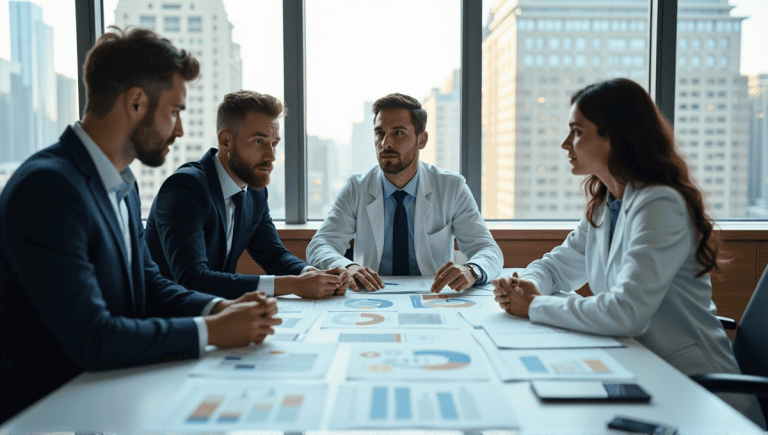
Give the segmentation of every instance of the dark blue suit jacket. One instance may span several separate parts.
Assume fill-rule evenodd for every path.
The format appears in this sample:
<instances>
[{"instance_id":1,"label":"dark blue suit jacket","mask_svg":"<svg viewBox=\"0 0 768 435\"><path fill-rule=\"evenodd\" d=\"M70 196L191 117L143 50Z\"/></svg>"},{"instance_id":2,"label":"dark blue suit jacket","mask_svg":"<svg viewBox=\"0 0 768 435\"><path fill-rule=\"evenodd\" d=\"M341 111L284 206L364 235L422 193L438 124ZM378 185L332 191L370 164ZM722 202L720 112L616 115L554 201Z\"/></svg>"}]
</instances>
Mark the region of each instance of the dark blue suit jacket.
<instances>
[{"instance_id":1,"label":"dark blue suit jacket","mask_svg":"<svg viewBox=\"0 0 768 435\"><path fill-rule=\"evenodd\" d=\"M58 143L33 155L18 169L0 195L0 359L0 383L9 403L0 410L0 420L5 420L34 401L85 369L92 370L195 357L199 357L199 341L197 328L191 316L199 316L212 296L188 290L162 277L145 246L138 191L135 186L126 197L130 218L132 246L132 268L128 266L123 238L115 213L96 168L85 147L71 128L67 128Z\"/></svg>"},{"instance_id":2,"label":"dark blue suit jacket","mask_svg":"<svg viewBox=\"0 0 768 435\"><path fill-rule=\"evenodd\" d=\"M259 283L259 276L235 274L237 261L246 248L253 259L270 275L297 275L309 264L290 253L283 245L270 216L267 201L267 189L248 189L238 227L234 229L232 245L228 258L226 252L226 212L223 194L214 161L218 150L212 148L198 161L185 164L165 181L154 201L146 227L146 242L153 258L163 275L186 287L226 298L235 299L247 292L254 291Z\"/></svg>"}]
</instances>

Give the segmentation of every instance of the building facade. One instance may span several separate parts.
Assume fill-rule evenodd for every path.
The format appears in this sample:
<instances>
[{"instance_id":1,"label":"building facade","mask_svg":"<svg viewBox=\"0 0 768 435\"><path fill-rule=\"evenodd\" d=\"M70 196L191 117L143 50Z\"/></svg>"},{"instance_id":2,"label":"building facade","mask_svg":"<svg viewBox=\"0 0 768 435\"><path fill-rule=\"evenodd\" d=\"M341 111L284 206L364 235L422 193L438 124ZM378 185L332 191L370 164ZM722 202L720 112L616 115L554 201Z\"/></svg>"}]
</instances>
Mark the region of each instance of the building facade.
<instances>
[{"instance_id":1,"label":"building facade","mask_svg":"<svg viewBox=\"0 0 768 435\"><path fill-rule=\"evenodd\" d=\"M150 168L136 161L130 165L137 179L141 197L143 218L147 218L156 194L165 179L184 163L197 160L212 147L217 148L216 110L225 94L242 88L242 64L239 45L232 42L232 26L228 19L222 0L199 1L191 0L177 0L161 2L138 0L120 0L115 10L115 24L119 27L138 26L148 28L167 38L176 46L192 53L200 61L201 71L199 79L187 85L186 111L182 113L184 136L177 139L167 155L165 164L157 168ZM270 187L270 197L275 192Z\"/></svg>"},{"instance_id":2,"label":"building facade","mask_svg":"<svg viewBox=\"0 0 768 435\"><path fill-rule=\"evenodd\" d=\"M559 147L566 136L570 96L577 90L589 84L615 77L629 78L648 88L649 58L648 2L643 0L610 1L591 4L576 0L500 0L494 5L483 43L483 214L486 219L574 219L583 215L584 196L580 189L582 178L572 176L566 153ZM746 79L739 74L740 56L740 17L731 16L728 0L684 0L679 3L678 54L675 119L676 137L681 151L687 158L697 183L702 187L710 213L715 218L744 217L747 213L748 106Z\"/></svg>"}]
</instances>

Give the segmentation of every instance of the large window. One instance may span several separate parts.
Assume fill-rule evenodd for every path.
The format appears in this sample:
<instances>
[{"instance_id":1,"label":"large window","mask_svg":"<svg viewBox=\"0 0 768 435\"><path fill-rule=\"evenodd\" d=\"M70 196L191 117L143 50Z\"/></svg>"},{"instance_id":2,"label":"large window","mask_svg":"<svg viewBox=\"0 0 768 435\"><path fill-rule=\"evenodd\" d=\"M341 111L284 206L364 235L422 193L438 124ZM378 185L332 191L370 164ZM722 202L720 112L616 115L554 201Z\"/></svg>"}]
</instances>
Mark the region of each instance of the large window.
<instances>
[{"instance_id":1,"label":"large window","mask_svg":"<svg viewBox=\"0 0 768 435\"><path fill-rule=\"evenodd\" d=\"M324 219L339 190L350 174L365 172L378 164L374 146L372 102L389 93L400 92L418 99L428 114L427 132L429 136L427 145L420 156L422 160L453 171L459 172L461 4L459 0L390 0L378 1L310 0L306 2L307 146L307 183L308 215L310 219Z\"/></svg>"},{"instance_id":2,"label":"large window","mask_svg":"<svg viewBox=\"0 0 768 435\"><path fill-rule=\"evenodd\" d=\"M269 188L272 217L299 221L322 219L349 174L366 171L376 164L370 110L372 101L390 92L404 92L420 100L429 113L429 142L421 158L444 169L463 172L487 219L575 219L582 215L584 196L560 146L565 135L570 94L590 83L612 77L627 77L649 88L654 49L650 32L669 35L650 25L650 6L661 0L628 0L604 6L573 0L542 4L509 0L483 0L480 14L474 1L460 0L345 1L341 0L267 0L252 2L229 0L103 0L105 24L149 26L196 55L203 65L202 78L188 87L187 111L182 116L185 134L172 149L163 168L151 169L136 163L145 218L161 182L182 163L200 158L210 147L216 147L215 110L225 93L242 88L268 93L289 102L287 124L296 119L303 138L278 145L278 159ZM717 219L768 219L768 23L768 10L759 2L747 0L679 0L678 5L674 92L656 84L666 98L665 111L672 115L679 146L705 196L709 212ZM13 2L0 0L0 35L0 188L19 164L33 152L54 142L66 125L78 118L75 8L71 1L39 0ZM284 90L285 77L292 78L296 68L284 72L283 22L291 23L288 29L304 27L304 44L285 53L302 71L300 83ZM306 174L285 170L285 148L295 155L306 155ZM482 85L479 89L475 72L463 77L461 63L480 51L483 61L464 63L464 68L482 63ZM462 48L464 33L479 26L477 15L482 15L482 38ZM286 5L305 5L300 16L282 13ZM461 99L461 85L469 82L467 98ZM287 192L286 181L302 180ZM669 77L669 68L661 70L661 79ZM297 100L305 107L290 107Z\"/></svg>"},{"instance_id":3,"label":"large window","mask_svg":"<svg viewBox=\"0 0 768 435\"><path fill-rule=\"evenodd\" d=\"M33 2L0 0L0 191L4 187L10 177L22 162L33 153L54 143L66 126L78 119L77 62L75 11L72 3L53 0L38 0Z\"/></svg>"},{"instance_id":4,"label":"large window","mask_svg":"<svg viewBox=\"0 0 768 435\"><path fill-rule=\"evenodd\" d=\"M139 0L104 0L105 27L114 24L122 28L130 26L153 26L157 23L163 23L156 31L169 39L177 46L193 53L201 65L201 77L187 86L187 110L181 115L185 135L176 141L166 158L166 163L158 168L149 168L136 161L131 166L139 184L142 203L142 217L147 218L156 194L164 180L182 164L200 159L209 149L217 147L216 110L224 95L240 89L246 89L269 94L283 100L282 2L278 0L261 0L256 2L181 0L170 2ZM273 218L283 219L285 215L285 185L284 142L278 145L277 159L268 189L270 210ZM288 108L289 117L293 108Z\"/></svg>"},{"instance_id":5,"label":"large window","mask_svg":"<svg viewBox=\"0 0 768 435\"><path fill-rule=\"evenodd\" d=\"M484 0L485 20L482 52L483 56L482 129L482 211L485 219L577 219L583 215L584 197L579 187L583 177L572 176L566 152L560 146L569 131L567 125L571 94L586 85L613 77L626 77L636 81L648 89L649 2L644 0L626 1L620 9L613 5L597 6L575 1L569 9L522 7L516 0ZM609 15L611 19L592 19Z\"/></svg>"}]
</instances>

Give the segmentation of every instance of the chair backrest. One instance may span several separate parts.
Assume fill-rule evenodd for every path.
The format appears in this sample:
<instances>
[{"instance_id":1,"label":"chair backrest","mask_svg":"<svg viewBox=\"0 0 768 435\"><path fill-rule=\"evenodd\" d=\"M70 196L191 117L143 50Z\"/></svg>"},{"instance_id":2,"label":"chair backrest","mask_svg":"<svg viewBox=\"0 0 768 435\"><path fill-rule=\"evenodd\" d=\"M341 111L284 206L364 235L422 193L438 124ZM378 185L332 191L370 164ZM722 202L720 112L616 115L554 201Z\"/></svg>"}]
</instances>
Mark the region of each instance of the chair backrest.
<instances>
[{"instance_id":1,"label":"chair backrest","mask_svg":"<svg viewBox=\"0 0 768 435\"><path fill-rule=\"evenodd\" d=\"M735 356L741 369L744 374L768 377L768 267L766 267L746 308L740 320L734 337L733 348ZM764 413L768 411L768 399L758 398Z\"/></svg>"}]
</instances>

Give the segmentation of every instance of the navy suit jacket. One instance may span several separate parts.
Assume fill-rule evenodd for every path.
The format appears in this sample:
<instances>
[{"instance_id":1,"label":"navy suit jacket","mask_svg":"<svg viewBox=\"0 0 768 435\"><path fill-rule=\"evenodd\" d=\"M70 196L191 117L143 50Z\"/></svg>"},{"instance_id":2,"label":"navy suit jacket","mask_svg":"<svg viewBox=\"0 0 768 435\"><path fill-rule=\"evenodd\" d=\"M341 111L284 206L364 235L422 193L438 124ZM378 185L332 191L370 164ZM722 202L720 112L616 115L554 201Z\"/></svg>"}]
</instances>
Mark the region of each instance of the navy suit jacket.
<instances>
[{"instance_id":1,"label":"navy suit jacket","mask_svg":"<svg viewBox=\"0 0 768 435\"><path fill-rule=\"evenodd\" d=\"M238 227L234 229L230 255L226 255L226 212L223 194L215 164L217 149L211 149L198 161L184 164L164 182L154 201L146 227L146 242L153 258L163 275L186 287L226 298L235 299L247 292L255 291L260 277L251 275L235 274L237 261L246 248L253 259L270 275L297 275L309 264L289 252L283 245L270 216L267 201L267 189L248 189Z\"/></svg>"},{"instance_id":2,"label":"navy suit jacket","mask_svg":"<svg viewBox=\"0 0 768 435\"><path fill-rule=\"evenodd\" d=\"M125 199L129 211L133 266L129 268L117 218L101 179L87 149L69 126L56 144L35 154L20 166L0 195L0 374L0 382L9 402L0 412L0 420L5 420L84 369L94 370L200 356L197 327L191 316L199 316L212 296L188 290L162 277L146 249L140 215L140 200L135 184Z\"/></svg>"}]
</instances>

